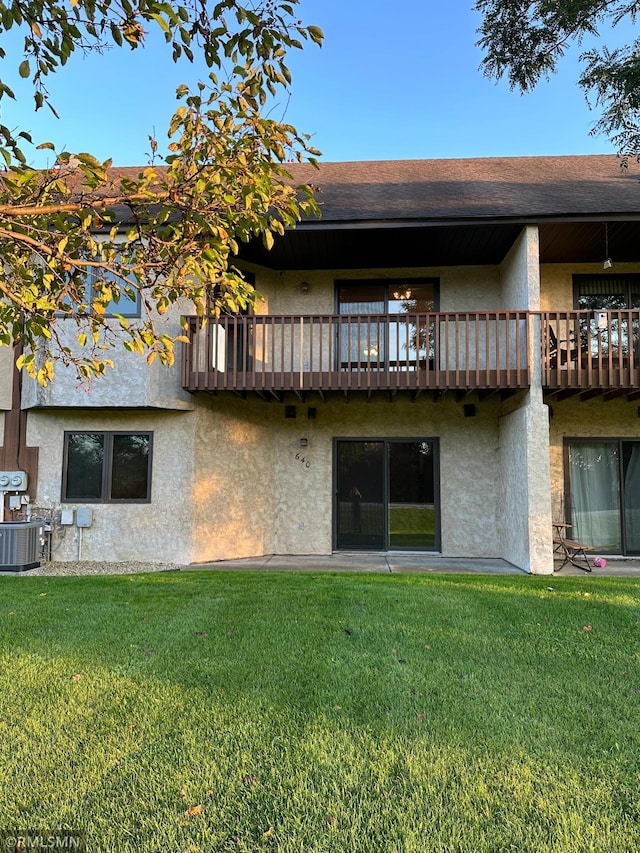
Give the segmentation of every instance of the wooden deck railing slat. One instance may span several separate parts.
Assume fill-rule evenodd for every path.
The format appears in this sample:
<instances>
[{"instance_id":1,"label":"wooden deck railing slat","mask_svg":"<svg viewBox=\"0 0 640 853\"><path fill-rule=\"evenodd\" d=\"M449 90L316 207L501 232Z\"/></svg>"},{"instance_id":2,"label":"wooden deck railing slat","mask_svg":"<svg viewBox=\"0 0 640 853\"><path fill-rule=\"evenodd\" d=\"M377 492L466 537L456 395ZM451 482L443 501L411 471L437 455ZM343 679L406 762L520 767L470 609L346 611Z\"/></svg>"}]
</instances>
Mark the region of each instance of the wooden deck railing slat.
<instances>
[{"instance_id":1,"label":"wooden deck railing slat","mask_svg":"<svg viewBox=\"0 0 640 853\"><path fill-rule=\"evenodd\" d=\"M190 343L184 345L182 380L186 390L224 390L240 392L331 391L421 390L528 388L529 313L525 311L501 311L497 312L453 312L371 315L284 315L226 316L209 319L205 325L195 317L187 318Z\"/></svg>"},{"instance_id":2,"label":"wooden deck railing slat","mask_svg":"<svg viewBox=\"0 0 640 853\"><path fill-rule=\"evenodd\" d=\"M541 313L542 327L542 384L548 391L571 390L630 390L640 388L640 309L606 311L584 310L545 312Z\"/></svg>"}]
</instances>

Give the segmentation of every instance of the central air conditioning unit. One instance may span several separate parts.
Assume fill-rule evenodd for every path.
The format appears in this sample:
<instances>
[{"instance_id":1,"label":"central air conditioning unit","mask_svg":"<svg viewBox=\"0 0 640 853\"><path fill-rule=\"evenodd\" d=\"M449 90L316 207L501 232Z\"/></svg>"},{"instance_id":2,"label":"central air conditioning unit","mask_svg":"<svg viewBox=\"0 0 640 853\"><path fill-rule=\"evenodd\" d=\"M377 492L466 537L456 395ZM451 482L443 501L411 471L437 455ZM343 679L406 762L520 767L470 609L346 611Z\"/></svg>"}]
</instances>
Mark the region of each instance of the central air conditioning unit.
<instances>
[{"instance_id":1,"label":"central air conditioning unit","mask_svg":"<svg viewBox=\"0 0 640 853\"><path fill-rule=\"evenodd\" d=\"M43 526L41 522L33 521L31 522L9 522L0 524L0 571L22 571L40 567L39 557L41 550L41 538L43 534Z\"/></svg>"}]
</instances>

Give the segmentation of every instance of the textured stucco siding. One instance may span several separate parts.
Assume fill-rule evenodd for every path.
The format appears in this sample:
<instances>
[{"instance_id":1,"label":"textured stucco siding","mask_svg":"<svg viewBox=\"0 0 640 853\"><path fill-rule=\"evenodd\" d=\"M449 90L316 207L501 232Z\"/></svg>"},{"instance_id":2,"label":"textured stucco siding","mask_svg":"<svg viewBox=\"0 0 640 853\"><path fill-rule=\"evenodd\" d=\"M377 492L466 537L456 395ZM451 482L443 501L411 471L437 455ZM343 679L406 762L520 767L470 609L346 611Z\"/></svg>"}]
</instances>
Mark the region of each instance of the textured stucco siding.
<instances>
[{"instance_id":1,"label":"textured stucco siding","mask_svg":"<svg viewBox=\"0 0 640 853\"><path fill-rule=\"evenodd\" d=\"M603 403L599 398L582 402L574 398L552 404L553 414L550 424L550 453L552 510L554 520L565 520L564 471L564 438L631 438L640 440L640 422L637 402L626 402L623 398Z\"/></svg>"},{"instance_id":2,"label":"textured stucco siding","mask_svg":"<svg viewBox=\"0 0 640 853\"><path fill-rule=\"evenodd\" d=\"M495 266L464 266L458 267L440 267L389 269L274 272L256 268L256 287L263 297L256 305L256 314L330 314L336 311L335 283L336 279L373 279L381 281L403 278L438 278L440 282L440 311L509 309L503 295L499 268ZM309 285L308 292L302 293L300 287L302 281Z\"/></svg>"},{"instance_id":3,"label":"textured stucco siding","mask_svg":"<svg viewBox=\"0 0 640 853\"><path fill-rule=\"evenodd\" d=\"M46 407L51 408L71 407L112 408L150 408L176 410L187 410L193 407L192 397L182 389L181 376L181 343L176 346L176 358L173 367L164 367L157 358L151 365L147 364L146 356L127 351L119 344L102 355L114 361L114 369L107 369L106 375L93 381L79 382L75 369L58 363L55 368L55 376L52 382L44 388L25 376L22 392L22 408ZM184 303L176 306L166 316L156 318L158 332L174 337L181 334L180 313L192 313ZM75 352L81 351L76 340L77 328L69 321L61 321L57 329L62 342L67 344Z\"/></svg>"},{"instance_id":4,"label":"textured stucco siding","mask_svg":"<svg viewBox=\"0 0 640 853\"><path fill-rule=\"evenodd\" d=\"M93 513L93 525L82 533L82 559L114 561L136 559L188 562L192 546L192 497L194 460L193 415L148 412L34 411L29 414L28 431L29 444L40 446L40 458L38 492L34 499L36 507L51 510L57 515L62 507L91 506ZM153 430L153 457L151 503L113 504L61 504L61 491L64 430ZM73 526L63 530L57 529L53 541L53 557L58 560L77 559L79 555L79 531Z\"/></svg>"},{"instance_id":5,"label":"textured stucco siding","mask_svg":"<svg viewBox=\"0 0 640 853\"><path fill-rule=\"evenodd\" d=\"M500 538L503 558L532 573L549 574L554 570L551 541L551 512L549 491L548 428L548 410L542 400L540 360L538 356L541 350L541 330L539 317L533 314L528 322L532 356L529 365L531 390L505 402L499 427L499 477L501 485L500 510ZM502 276L509 307L537 311L540 307L539 239L537 227L529 226L524 229L502 264Z\"/></svg>"},{"instance_id":6,"label":"textured stucco siding","mask_svg":"<svg viewBox=\"0 0 640 853\"><path fill-rule=\"evenodd\" d=\"M190 561L196 562L274 553L273 512L274 494L272 421L279 406L252 400L244 401L228 396L198 398L198 409L195 414L193 508L193 540Z\"/></svg>"},{"instance_id":7,"label":"textured stucco siding","mask_svg":"<svg viewBox=\"0 0 640 853\"><path fill-rule=\"evenodd\" d=\"M333 479L334 438L439 438L440 450L440 476L442 524L442 553L451 556L502 556L496 534L498 495L501 487L496 476L498 403L479 405L476 419L464 419L462 405L449 400L441 402L376 399L370 402L353 399L347 403L337 398L324 403L318 399L296 404L297 418L285 420L283 404L252 403L215 398L197 413L194 561L267 553L328 554L332 549ZM316 407L316 419L307 419L308 406ZM301 439L307 439L307 448L300 447Z\"/></svg>"},{"instance_id":8,"label":"textured stucco siding","mask_svg":"<svg viewBox=\"0 0 640 853\"><path fill-rule=\"evenodd\" d=\"M505 307L511 310L538 310L540 302L540 286L538 258L539 254L539 246L538 229L534 226L528 226L523 230L503 261L500 268Z\"/></svg>"},{"instance_id":9,"label":"textured stucco siding","mask_svg":"<svg viewBox=\"0 0 640 853\"><path fill-rule=\"evenodd\" d=\"M480 403L474 396L464 402L476 402L476 417L464 418L463 403L448 395L435 402L426 393L413 402L406 395L377 395L372 399L310 396L303 402L292 397L285 402L296 406L297 418L287 420L283 403L227 396L187 395L180 389L179 369L147 368L144 359L123 353L108 381L99 380L88 393L63 377L55 389L34 392L29 420L29 443L40 447L41 471L36 504L59 510L64 430L99 429L154 430L152 504L128 505L93 504L94 525L82 534L84 559L160 559L186 563L269 554L329 554L333 547L334 449L336 438L426 438L438 440L441 554L453 557L502 557L533 571L549 541L550 512L544 517L544 501L549 502L547 408L523 395L504 405L497 395ZM533 307L538 292L537 267L531 256L537 252L537 229L525 228L502 266L381 270L298 271L283 273L257 269L256 287L265 297L256 307L259 314L329 314L335 312L335 280L437 277L440 281L440 311L481 311ZM54 558L69 559L78 555L78 533L75 526L56 536ZM153 405L191 409L184 412L153 412ZM118 412L120 406L147 408ZM310 406L317 410L315 419L307 417ZM308 293L301 292L301 282L309 284Z\"/></svg>"},{"instance_id":10,"label":"textured stucco siding","mask_svg":"<svg viewBox=\"0 0 640 853\"><path fill-rule=\"evenodd\" d=\"M0 411L11 410L12 402L13 377L14 357L14 352L12 347L4 346L0 346Z\"/></svg>"},{"instance_id":11,"label":"textured stucco siding","mask_svg":"<svg viewBox=\"0 0 640 853\"><path fill-rule=\"evenodd\" d=\"M550 481L548 451L548 409L543 403L538 389L513 402L507 401L500 424L500 480L502 487L500 509L500 530L504 558L530 573L548 574L554 571L551 542L551 508L549 490Z\"/></svg>"},{"instance_id":12,"label":"textured stucco siding","mask_svg":"<svg viewBox=\"0 0 640 853\"><path fill-rule=\"evenodd\" d=\"M526 409L513 413L513 429L506 433L499 403L490 400L478 405L476 418L464 418L462 405L446 398L440 401L397 399L392 403L385 399L297 403L297 418L285 419L283 404L218 397L200 401L196 412L180 414L144 412L31 412L28 442L40 445L42 461L36 506L59 510L64 430L114 429L154 431L152 498L151 504L93 504L94 525L83 533L82 556L86 559L159 559L187 563L271 553L326 554L332 552L333 498L333 451L335 438L434 438L439 440L440 463L441 553L446 556L502 557L527 568L526 548L510 550L514 542L527 543L532 531L524 529L519 540L504 528L528 523L532 497L533 464L524 445L531 432ZM78 530L74 527L55 534L55 559L70 559L78 557ZM309 405L316 409L316 419L307 419ZM513 483L513 501L507 482ZM509 454L511 469L503 460ZM505 452L505 434L510 436Z\"/></svg>"},{"instance_id":13,"label":"textured stucco siding","mask_svg":"<svg viewBox=\"0 0 640 853\"><path fill-rule=\"evenodd\" d=\"M541 311L568 311L574 309L573 294L573 274L607 275L603 271L602 264L545 264L540 267ZM623 274L640 273L640 264L628 264L616 263L611 270L611 274Z\"/></svg>"}]
</instances>

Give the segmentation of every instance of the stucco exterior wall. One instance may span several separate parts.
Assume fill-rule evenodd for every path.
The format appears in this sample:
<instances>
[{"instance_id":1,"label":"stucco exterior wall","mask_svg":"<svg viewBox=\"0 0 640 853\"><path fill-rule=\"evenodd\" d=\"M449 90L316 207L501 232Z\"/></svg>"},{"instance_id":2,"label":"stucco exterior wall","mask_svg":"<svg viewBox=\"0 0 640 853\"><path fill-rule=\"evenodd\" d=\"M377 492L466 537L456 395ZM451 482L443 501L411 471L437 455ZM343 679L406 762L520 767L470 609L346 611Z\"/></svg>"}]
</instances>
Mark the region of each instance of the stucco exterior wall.
<instances>
[{"instance_id":1,"label":"stucco exterior wall","mask_svg":"<svg viewBox=\"0 0 640 853\"><path fill-rule=\"evenodd\" d=\"M164 367L157 358L151 366L147 364L146 355L131 353L119 344L104 355L114 361L114 369L108 369L106 375L94 381L79 382L74 368L57 363L53 382L43 388L25 375L22 393L22 408L51 407L132 408L148 408L186 410L193 408L193 398L181 388L181 344L176 344L176 359L173 367ZM180 317L182 313L193 313L184 303L175 306L167 315L156 319L158 331L174 337L181 334ZM76 338L77 328L71 321L61 321L57 330L62 340L76 353L79 349Z\"/></svg>"},{"instance_id":2,"label":"stucco exterior wall","mask_svg":"<svg viewBox=\"0 0 640 853\"><path fill-rule=\"evenodd\" d=\"M500 481L502 487L500 505L500 532L504 558L531 573L550 574L553 570L553 558L551 540L552 521L549 488L550 481L548 451L548 407L543 404L540 390L536 389L526 393L522 399L518 398L505 404L500 423Z\"/></svg>"},{"instance_id":3,"label":"stucco exterior wall","mask_svg":"<svg viewBox=\"0 0 640 853\"><path fill-rule=\"evenodd\" d=\"M535 313L528 319L532 355L529 363L530 391L507 400L503 407L499 430L499 460L501 489L500 504L500 537L504 558L531 573L549 574L554 570L551 540L551 513L549 493L548 428L548 408L542 401L540 352L541 348L541 330L539 318ZM537 226L526 226L501 266L504 296L509 307L536 312L540 307L539 238Z\"/></svg>"},{"instance_id":4,"label":"stucco exterior wall","mask_svg":"<svg viewBox=\"0 0 640 853\"><path fill-rule=\"evenodd\" d=\"M435 403L427 393L413 402L407 396L345 399L339 396L285 400L296 407L297 418L286 418L282 402L182 393L178 368L173 374L123 352L124 361L107 380L88 393L57 379L58 387L32 397L28 438L29 443L40 447L41 466L37 505L59 509L64 429L152 429L154 433L152 503L136 505L93 504L94 525L82 534L84 559L160 559L188 563L275 553L328 554L333 549L334 445L335 438L424 438L439 439L441 554L454 557L502 557L532 571L545 570L545 548L550 549L549 466L547 411L538 395L515 398L503 405L497 395L476 405L476 417L464 418L462 403L447 395ZM329 314L335 311L335 280L342 278L440 278L440 311L532 308L538 291L537 268L531 257L537 250L537 229L526 229L501 267L482 267L277 272L257 269L256 287L265 295L256 311L273 314ZM54 542L56 559L72 559L78 556L78 530L73 526ZM153 412L153 405L190 409L184 412ZM123 406L146 406L147 410L117 410ZM301 292L301 282L308 283L308 293ZM42 407L66 404L57 410Z\"/></svg>"},{"instance_id":5,"label":"stucco exterior wall","mask_svg":"<svg viewBox=\"0 0 640 853\"><path fill-rule=\"evenodd\" d=\"M512 307L505 302L502 291L499 268L495 266L462 266L458 267L440 267L314 271L298 271L278 272L256 268L256 288L264 298L256 304L256 314L293 314L336 313L335 281L339 279L374 279L382 281L400 278L440 278L440 311L508 309ZM309 285L307 293L303 293L300 287L303 282Z\"/></svg>"},{"instance_id":6,"label":"stucco exterior wall","mask_svg":"<svg viewBox=\"0 0 640 853\"><path fill-rule=\"evenodd\" d=\"M228 396L198 398L198 409L195 414L193 504L193 540L190 561L197 562L274 553L274 486L272 425L278 414L282 417L281 405L252 400L241 400Z\"/></svg>"},{"instance_id":7,"label":"stucco exterior wall","mask_svg":"<svg viewBox=\"0 0 640 853\"><path fill-rule=\"evenodd\" d=\"M95 412L85 411L32 411L28 416L28 443L40 446L40 459L38 491L33 498L35 507L50 510L58 517L61 507L91 506L93 513L93 525L82 532L82 552L79 552L80 535L76 525L62 529L57 526L53 541L53 559L72 560L78 559L114 561L144 559L183 562L189 562L192 546L192 492L194 477L194 416L190 414L142 412ZM153 430L153 449L151 503L131 504L61 504L64 430Z\"/></svg>"},{"instance_id":8,"label":"stucco exterior wall","mask_svg":"<svg viewBox=\"0 0 640 853\"><path fill-rule=\"evenodd\" d=\"M228 398L203 398L195 412L180 414L145 412L38 411L30 412L28 442L40 445L42 463L35 507L52 510L57 517L62 506L76 509L84 504L61 504L61 494L64 430L142 429L154 431L151 504L91 504L94 524L83 532L81 554L77 527L55 528L53 559L124 560L150 559L188 563L272 553L330 554L333 546L333 451L335 438L438 438L440 455L441 553L446 556L504 557L499 536L500 483L498 457L498 403L487 402L478 406L475 419L464 418L461 404L449 399L438 402L381 399L298 403L296 419L285 419L283 404L235 400ZM310 406L317 408L315 421L306 417ZM301 438L307 438L308 447L300 447Z\"/></svg>"},{"instance_id":9,"label":"stucco exterior wall","mask_svg":"<svg viewBox=\"0 0 640 853\"><path fill-rule=\"evenodd\" d=\"M11 409L12 401L14 354L13 348L6 346L0 346L0 411L7 411Z\"/></svg>"},{"instance_id":10,"label":"stucco exterior wall","mask_svg":"<svg viewBox=\"0 0 640 853\"><path fill-rule=\"evenodd\" d=\"M439 440L440 468L441 553L446 556L500 556L496 534L497 502L499 487L496 475L497 463L497 406L488 402L477 407L477 417L464 419L462 405L451 400L435 402L419 399L413 404L407 399L398 399L391 404L383 398L370 403L353 401L347 404L337 400L319 412L318 437L313 440L314 463L316 454L325 466L323 512L326 522L322 530L327 531L332 512L331 473L331 457L334 438L362 437L379 438L403 437L412 438L435 438ZM281 525L283 546L290 543L296 531ZM317 502L311 490L308 495L311 518ZM288 498L290 506L299 505L293 498Z\"/></svg>"},{"instance_id":11,"label":"stucco exterior wall","mask_svg":"<svg viewBox=\"0 0 640 853\"><path fill-rule=\"evenodd\" d=\"M631 438L640 439L640 422L637 402L627 402L622 398L604 403L598 398L581 402L575 397L552 404L553 415L550 422L550 443L549 452L551 475L551 495L553 519L560 521L565 519L564 473L564 438Z\"/></svg>"},{"instance_id":12,"label":"stucco exterior wall","mask_svg":"<svg viewBox=\"0 0 640 853\"><path fill-rule=\"evenodd\" d=\"M538 310L540 303L539 252L539 239L537 226L526 226L503 261L500 267L504 304L509 310Z\"/></svg>"},{"instance_id":13,"label":"stucco exterior wall","mask_svg":"<svg viewBox=\"0 0 640 853\"><path fill-rule=\"evenodd\" d=\"M194 561L201 561L266 553L327 554L332 551L333 493L333 450L335 438L439 438L440 446L442 553L448 556L501 556L496 533L498 496L497 431L498 403L481 404L474 419L464 419L461 404L446 400L435 403L426 398L413 403L402 398L390 403L387 399L361 400L297 401L295 419L285 419L283 404L215 399L202 406L197 415L194 529ZM308 407L316 408L316 418L308 419ZM299 446L302 438L307 439L307 448Z\"/></svg>"},{"instance_id":14,"label":"stucco exterior wall","mask_svg":"<svg viewBox=\"0 0 640 853\"><path fill-rule=\"evenodd\" d=\"M540 267L541 296L540 309L544 311L566 311L574 309L573 294L573 274L583 274L606 275L601 264L545 264ZM640 273L640 264L626 264L616 263L610 271L613 274Z\"/></svg>"}]
</instances>

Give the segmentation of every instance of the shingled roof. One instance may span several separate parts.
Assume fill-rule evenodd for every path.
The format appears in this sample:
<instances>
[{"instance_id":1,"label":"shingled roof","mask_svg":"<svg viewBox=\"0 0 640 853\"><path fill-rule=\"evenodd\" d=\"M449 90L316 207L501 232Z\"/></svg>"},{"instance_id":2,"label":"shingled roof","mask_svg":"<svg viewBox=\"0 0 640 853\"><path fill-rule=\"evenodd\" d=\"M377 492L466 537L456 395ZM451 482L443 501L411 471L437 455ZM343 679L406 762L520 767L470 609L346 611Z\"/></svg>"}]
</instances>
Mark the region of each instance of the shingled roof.
<instances>
[{"instance_id":1,"label":"shingled roof","mask_svg":"<svg viewBox=\"0 0 640 853\"><path fill-rule=\"evenodd\" d=\"M290 171L296 182L310 182L318 189L317 198L322 210L322 223L340 222L406 220L414 221L516 219L534 220L554 217L621 215L640 216L640 167L633 161L625 171L616 155L593 155L589 156L531 157L321 163L319 171L308 165L290 165Z\"/></svg>"},{"instance_id":2,"label":"shingled roof","mask_svg":"<svg viewBox=\"0 0 640 853\"><path fill-rule=\"evenodd\" d=\"M278 239L270 252L257 239L241 247L241 258L275 269L359 268L405 266L500 263L525 224L538 224L542 263L590 262L602 260L604 249L604 222L610 223L608 233L610 253L619 261L636 262L640 259L640 165L632 161L625 171L616 155L593 155L589 156L527 157L321 163L318 170L307 164L286 164L294 183L312 183L323 218L310 217ZM137 167L113 168L114 176L139 173Z\"/></svg>"}]
</instances>

